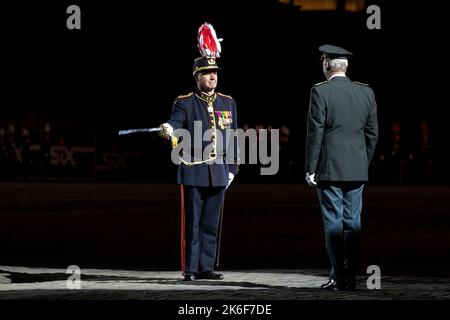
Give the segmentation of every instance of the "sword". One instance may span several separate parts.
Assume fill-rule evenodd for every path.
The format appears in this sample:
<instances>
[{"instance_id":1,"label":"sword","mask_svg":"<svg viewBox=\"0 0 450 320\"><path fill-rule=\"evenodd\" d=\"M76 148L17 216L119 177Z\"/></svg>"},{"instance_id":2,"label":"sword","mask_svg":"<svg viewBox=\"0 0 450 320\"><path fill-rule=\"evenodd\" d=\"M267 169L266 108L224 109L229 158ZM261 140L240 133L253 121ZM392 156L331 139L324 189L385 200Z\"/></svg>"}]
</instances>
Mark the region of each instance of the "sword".
<instances>
[{"instance_id":1,"label":"sword","mask_svg":"<svg viewBox=\"0 0 450 320\"><path fill-rule=\"evenodd\" d=\"M134 129L120 130L118 133L118 135L126 135L135 133L152 132L159 132L163 131L163 128L161 127L155 127L153 128L142 128ZM176 147L178 143L178 139L176 136L172 135L170 135L171 145L172 143L172 148L174 148Z\"/></svg>"},{"instance_id":2,"label":"sword","mask_svg":"<svg viewBox=\"0 0 450 320\"><path fill-rule=\"evenodd\" d=\"M158 132L162 131L162 128L160 127L156 127L154 128L144 128L134 129L120 130L118 133L118 135L126 135L135 133L150 132Z\"/></svg>"}]
</instances>

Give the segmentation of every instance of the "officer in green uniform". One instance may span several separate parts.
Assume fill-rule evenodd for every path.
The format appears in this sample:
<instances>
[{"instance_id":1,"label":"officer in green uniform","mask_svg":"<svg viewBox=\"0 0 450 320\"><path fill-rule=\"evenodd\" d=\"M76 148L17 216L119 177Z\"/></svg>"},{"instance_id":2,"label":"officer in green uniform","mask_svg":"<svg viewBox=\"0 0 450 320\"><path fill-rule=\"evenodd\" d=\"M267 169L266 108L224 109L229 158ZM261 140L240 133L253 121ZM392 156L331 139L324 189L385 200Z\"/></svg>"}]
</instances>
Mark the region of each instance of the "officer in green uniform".
<instances>
[{"instance_id":1,"label":"officer in green uniform","mask_svg":"<svg viewBox=\"0 0 450 320\"><path fill-rule=\"evenodd\" d=\"M326 247L331 266L330 280L321 287L329 290L356 289L355 275L357 270L361 224L362 196L364 185L368 180L368 168L374 153L378 136L377 108L374 93L368 85L352 81L345 75L348 65L348 57L352 55L348 50L331 45L324 45L318 48L322 55L323 71L327 81L314 85L311 90L309 111L307 116L306 167L306 181L311 186L316 187L324 224Z\"/></svg>"}]
</instances>

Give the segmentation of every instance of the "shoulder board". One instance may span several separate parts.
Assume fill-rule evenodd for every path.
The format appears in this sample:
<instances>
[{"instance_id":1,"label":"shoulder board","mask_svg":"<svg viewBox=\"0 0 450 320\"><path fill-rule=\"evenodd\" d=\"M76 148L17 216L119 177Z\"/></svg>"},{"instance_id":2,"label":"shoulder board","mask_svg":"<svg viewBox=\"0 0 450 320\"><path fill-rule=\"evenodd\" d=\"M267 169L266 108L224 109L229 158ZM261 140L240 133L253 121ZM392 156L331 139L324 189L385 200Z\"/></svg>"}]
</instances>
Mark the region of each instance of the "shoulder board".
<instances>
[{"instance_id":1,"label":"shoulder board","mask_svg":"<svg viewBox=\"0 0 450 320\"><path fill-rule=\"evenodd\" d=\"M231 96L227 95L217 92L217 94L223 97L230 98L228 99L233 99Z\"/></svg>"},{"instance_id":2,"label":"shoulder board","mask_svg":"<svg viewBox=\"0 0 450 320\"><path fill-rule=\"evenodd\" d=\"M314 84L314 86L318 86L326 83L329 81L324 81L322 82L321 82Z\"/></svg>"},{"instance_id":3,"label":"shoulder board","mask_svg":"<svg viewBox=\"0 0 450 320\"><path fill-rule=\"evenodd\" d=\"M359 82L357 81L353 81L353 83L365 86L370 86L368 84Z\"/></svg>"},{"instance_id":4,"label":"shoulder board","mask_svg":"<svg viewBox=\"0 0 450 320\"><path fill-rule=\"evenodd\" d=\"M193 95L193 92L190 93L185 95L181 95L176 98L178 99L187 98Z\"/></svg>"}]
</instances>

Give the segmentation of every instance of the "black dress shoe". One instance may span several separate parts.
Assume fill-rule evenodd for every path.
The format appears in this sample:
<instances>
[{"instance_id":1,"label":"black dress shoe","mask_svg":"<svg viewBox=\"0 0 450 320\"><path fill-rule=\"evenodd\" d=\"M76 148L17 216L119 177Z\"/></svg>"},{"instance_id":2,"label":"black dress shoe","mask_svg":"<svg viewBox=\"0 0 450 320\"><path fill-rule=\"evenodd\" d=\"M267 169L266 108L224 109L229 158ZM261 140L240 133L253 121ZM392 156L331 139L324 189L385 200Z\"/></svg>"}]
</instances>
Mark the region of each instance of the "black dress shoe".
<instances>
[{"instance_id":1,"label":"black dress shoe","mask_svg":"<svg viewBox=\"0 0 450 320\"><path fill-rule=\"evenodd\" d=\"M200 273L197 275L197 279L201 279L216 280L222 280L224 278L222 274L217 273L213 272L202 272L204 273Z\"/></svg>"},{"instance_id":2,"label":"black dress shoe","mask_svg":"<svg viewBox=\"0 0 450 320\"><path fill-rule=\"evenodd\" d=\"M195 274L189 273L185 273L187 274L183 274L182 282L183 281L193 281L197 279L197 276Z\"/></svg>"},{"instance_id":3,"label":"black dress shoe","mask_svg":"<svg viewBox=\"0 0 450 320\"><path fill-rule=\"evenodd\" d=\"M345 288L345 286L340 282L339 282L332 278L330 278L328 282L322 285L321 286L322 289L333 291L337 291L344 290Z\"/></svg>"}]
</instances>

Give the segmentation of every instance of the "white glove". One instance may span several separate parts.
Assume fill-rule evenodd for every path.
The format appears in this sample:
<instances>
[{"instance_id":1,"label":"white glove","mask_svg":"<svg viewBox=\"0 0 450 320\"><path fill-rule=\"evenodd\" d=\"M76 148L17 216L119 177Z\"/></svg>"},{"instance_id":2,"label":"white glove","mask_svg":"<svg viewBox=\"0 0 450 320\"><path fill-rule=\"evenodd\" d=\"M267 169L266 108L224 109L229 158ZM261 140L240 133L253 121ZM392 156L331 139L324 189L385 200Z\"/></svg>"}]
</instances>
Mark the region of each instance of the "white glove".
<instances>
[{"instance_id":1,"label":"white glove","mask_svg":"<svg viewBox=\"0 0 450 320\"><path fill-rule=\"evenodd\" d=\"M317 185L317 182L314 180L315 174L316 173L312 174L306 173L305 179L309 186L314 187L318 186Z\"/></svg>"},{"instance_id":2,"label":"white glove","mask_svg":"<svg viewBox=\"0 0 450 320\"><path fill-rule=\"evenodd\" d=\"M226 188L227 189L230 185L232 182L234 178L234 174L230 172L229 173L229 177L228 184Z\"/></svg>"},{"instance_id":3,"label":"white glove","mask_svg":"<svg viewBox=\"0 0 450 320\"><path fill-rule=\"evenodd\" d=\"M172 135L174 131L172 126L171 125L167 123L164 123L160 126L163 130L159 132L159 135L164 138L169 139Z\"/></svg>"}]
</instances>

